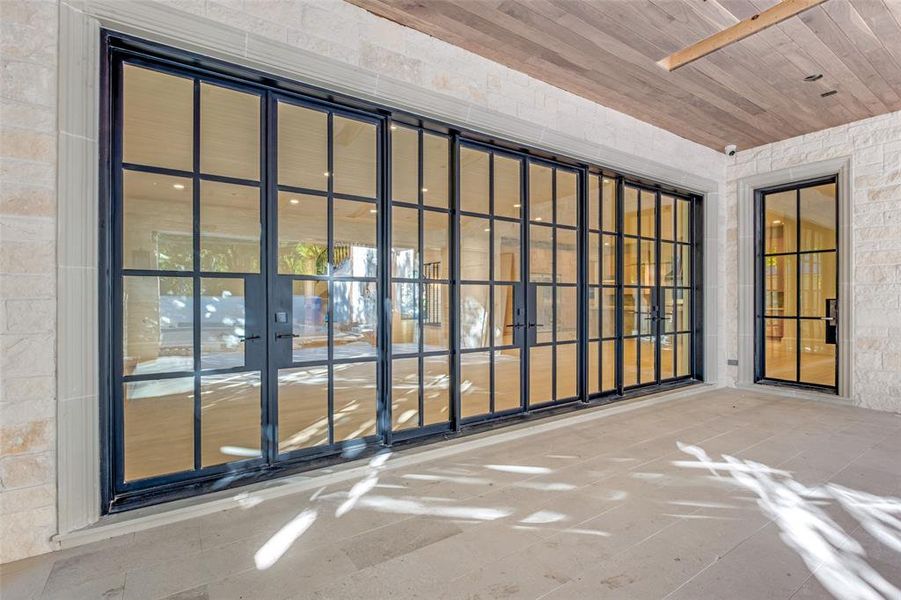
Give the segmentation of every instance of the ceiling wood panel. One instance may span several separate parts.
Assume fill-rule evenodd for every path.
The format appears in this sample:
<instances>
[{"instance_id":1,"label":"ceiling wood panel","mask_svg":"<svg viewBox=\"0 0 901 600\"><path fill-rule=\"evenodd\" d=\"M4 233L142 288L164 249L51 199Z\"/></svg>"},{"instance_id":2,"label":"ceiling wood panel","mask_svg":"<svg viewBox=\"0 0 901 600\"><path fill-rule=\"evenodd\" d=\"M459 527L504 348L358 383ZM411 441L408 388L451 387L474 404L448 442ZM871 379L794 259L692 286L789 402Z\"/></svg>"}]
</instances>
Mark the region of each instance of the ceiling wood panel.
<instances>
[{"instance_id":1,"label":"ceiling wood panel","mask_svg":"<svg viewBox=\"0 0 901 600\"><path fill-rule=\"evenodd\" d=\"M469 50L571 92L718 150L731 143L746 148L901 109L901 0L831 0L670 73L655 64L659 59L774 5L774 0L349 0L371 12ZM823 74L819 81L805 83L804 76ZM824 99L819 95L832 90L839 92Z\"/></svg>"}]
</instances>

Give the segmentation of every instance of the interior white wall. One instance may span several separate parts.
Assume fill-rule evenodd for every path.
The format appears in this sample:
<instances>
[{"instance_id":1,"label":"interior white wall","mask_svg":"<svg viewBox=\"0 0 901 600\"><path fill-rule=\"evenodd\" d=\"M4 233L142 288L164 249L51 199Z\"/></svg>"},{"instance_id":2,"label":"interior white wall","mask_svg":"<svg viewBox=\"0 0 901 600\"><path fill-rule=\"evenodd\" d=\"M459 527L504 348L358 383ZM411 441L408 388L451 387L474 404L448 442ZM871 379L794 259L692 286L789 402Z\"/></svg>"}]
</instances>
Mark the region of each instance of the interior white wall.
<instances>
[{"instance_id":1,"label":"interior white wall","mask_svg":"<svg viewBox=\"0 0 901 600\"><path fill-rule=\"evenodd\" d=\"M228 0L168 0L163 2L115 0L9 0L3 3L2 120L0 211L2 262L2 430L0 563L53 549L52 535L85 526L97 518L99 435L97 345L97 107L100 27L108 27L283 75L562 154L706 193L707 233L705 356L708 374L715 378L723 355L718 349L719 325L715 316L725 291L718 279L725 267L718 249L723 215L716 212L725 177L725 159L720 153L574 95L443 42L375 16L339 0Z\"/></svg>"}]
</instances>

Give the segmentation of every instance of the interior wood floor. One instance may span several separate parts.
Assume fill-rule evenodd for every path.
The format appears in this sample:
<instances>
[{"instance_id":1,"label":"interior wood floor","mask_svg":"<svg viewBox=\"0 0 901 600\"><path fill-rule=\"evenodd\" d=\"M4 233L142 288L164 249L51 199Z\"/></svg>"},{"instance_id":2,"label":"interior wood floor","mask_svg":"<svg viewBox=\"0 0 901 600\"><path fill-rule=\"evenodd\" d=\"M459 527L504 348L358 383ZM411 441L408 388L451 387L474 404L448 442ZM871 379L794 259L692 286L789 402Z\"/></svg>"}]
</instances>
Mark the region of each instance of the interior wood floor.
<instances>
[{"instance_id":1,"label":"interior wood floor","mask_svg":"<svg viewBox=\"0 0 901 600\"><path fill-rule=\"evenodd\" d=\"M628 412L608 406L536 422L463 440L459 447L411 461L424 449L412 448L360 462L364 475L279 498L264 498L245 488L221 493L238 498L242 507L0 566L0 595L6 600L33 598L170 600L391 598L480 599L669 598L676 600L755 598L898 597L901 591L901 554L890 547L898 542L898 530L879 526L901 510L901 416L757 391L718 389L657 403L637 401ZM298 477L315 477L335 468Z\"/></svg>"}]
</instances>

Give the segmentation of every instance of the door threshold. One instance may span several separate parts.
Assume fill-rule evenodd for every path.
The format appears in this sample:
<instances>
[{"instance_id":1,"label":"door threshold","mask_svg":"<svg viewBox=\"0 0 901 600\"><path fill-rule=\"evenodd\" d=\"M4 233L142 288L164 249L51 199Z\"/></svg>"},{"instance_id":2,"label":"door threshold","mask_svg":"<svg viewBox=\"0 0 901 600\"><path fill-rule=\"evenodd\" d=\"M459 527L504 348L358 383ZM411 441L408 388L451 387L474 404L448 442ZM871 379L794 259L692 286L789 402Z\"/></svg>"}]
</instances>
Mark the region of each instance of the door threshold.
<instances>
[{"instance_id":1,"label":"door threshold","mask_svg":"<svg viewBox=\"0 0 901 600\"><path fill-rule=\"evenodd\" d=\"M772 385L764 383L735 383L736 389L759 392L785 397L823 402L843 406L853 406L855 405L852 399L846 396L841 396L831 392L809 389L793 388L785 386Z\"/></svg>"}]
</instances>

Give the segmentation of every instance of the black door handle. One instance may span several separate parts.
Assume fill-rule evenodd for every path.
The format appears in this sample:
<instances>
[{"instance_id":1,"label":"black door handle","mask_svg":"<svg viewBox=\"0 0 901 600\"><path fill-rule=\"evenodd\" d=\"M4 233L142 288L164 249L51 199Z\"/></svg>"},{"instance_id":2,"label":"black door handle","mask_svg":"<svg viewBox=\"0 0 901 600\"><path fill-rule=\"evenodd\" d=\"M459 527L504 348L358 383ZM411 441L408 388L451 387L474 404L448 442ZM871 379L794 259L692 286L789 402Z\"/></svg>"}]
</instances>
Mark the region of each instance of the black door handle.
<instances>
[{"instance_id":1,"label":"black door handle","mask_svg":"<svg viewBox=\"0 0 901 600\"><path fill-rule=\"evenodd\" d=\"M296 338L300 337L300 335L291 333L282 333L276 335L276 339L292 338Z\"/></svg>"},{"instance_id":2,"label":"black door handle","mask_svg":"<svg viewBox=\"0 0 901 600\"><path fill-rule=\"evenodd\" d=\"M517 328L525 326L522 324L513 323L515 324L506 324L505 327L510 327Z\"/></svg>"},{"instance_id":3,"label":"black door handle","mask_svg":"<svg viewBox=\"0 0 901 600\"><path fill-rule=\"evenodd\" d=\"M539 323L531 323L527 326L532 327L543 327L546 325Z\"/></svg>"},{"instance_id":4,"label":"black door handle","mask_svg":"<svg viewBox=\"0 0 901 600\"><path fill-rule=\"evenodd\" d=\"M260 339L260 335L250 335L252 336L241 337L240 340L242 342L253 340Z\"/></svg>"}]
</instances>

